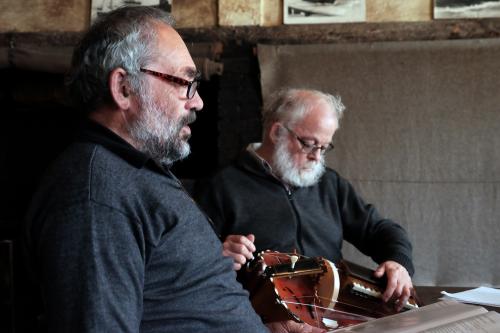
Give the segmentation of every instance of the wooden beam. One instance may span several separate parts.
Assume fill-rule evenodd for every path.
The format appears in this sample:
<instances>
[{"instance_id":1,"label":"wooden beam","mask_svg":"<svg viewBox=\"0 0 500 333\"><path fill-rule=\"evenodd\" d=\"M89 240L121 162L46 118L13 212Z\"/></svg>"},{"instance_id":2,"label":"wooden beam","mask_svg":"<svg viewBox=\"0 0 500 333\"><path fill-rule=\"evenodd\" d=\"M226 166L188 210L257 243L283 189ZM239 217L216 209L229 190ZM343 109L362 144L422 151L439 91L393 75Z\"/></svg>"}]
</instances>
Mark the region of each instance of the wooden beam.
<instances>
[{"instance_id":1,"label":"wooden beam","mask_svg":"<svg viewBox=\"0 0 500 333\"><path fill-rule=\"evenodd\" d=\"M182 28L178 30L186 42L221 42L225 43L236 42L244 42L250 44L262 43L285 44L341 43L356 42L399 41L465 39L490 38L500 38L500 18L491 18L489 19L452 20L439 20L420 22L388 22L303 25L283 25L271 27L251 26L203 28ZM65 33L6 33L0 34L0 47L9 47L12 43L21 45L65 46L75 45L81 36L81 33L63 32Z\"/></svg>"},{"instance_id":2,"label":"wooden beam","mask_svg":"<svg viewBox=\"0 0 500 333\"><path fill-rule=\"evenodd\" d=\"M240 41L252 44L261 43L284 44L344 43L349 42L405 41L426 40L468 39L485 38L500 38L500 18L492 19L460 20L442 20L419 22L361 23L331 24L303 25L283 25L272 27L246 26L240 27L221 27L209 29L202 29L192 28L179 30L184 39L191 42L204 41L219 41L223 42Z\"/></svg>"}]
</instances>

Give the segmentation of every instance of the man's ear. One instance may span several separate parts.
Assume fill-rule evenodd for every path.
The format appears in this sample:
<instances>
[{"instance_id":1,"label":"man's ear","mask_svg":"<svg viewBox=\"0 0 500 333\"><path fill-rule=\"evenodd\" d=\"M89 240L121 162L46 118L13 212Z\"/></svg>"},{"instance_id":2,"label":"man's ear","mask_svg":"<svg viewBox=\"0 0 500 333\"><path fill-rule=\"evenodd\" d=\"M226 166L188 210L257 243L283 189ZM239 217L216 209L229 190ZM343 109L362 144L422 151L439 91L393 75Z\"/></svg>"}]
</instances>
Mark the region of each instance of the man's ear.
<instances>
[{"instance_id":1,"label":"man's ear","mask_svg":"<svg viewBox=\"0 0 500 333\"><path fill-rule=\"evenodd\" d=\"M269 130L268 135L271 142L275 143L278 141L280 134L283 129L281 123L277 122L276 122L272 124Z\"/></svg>"},{"instance_id":2,"label":"man's ear","mask_svg":"<svg viewBox=\"0 0 500 333\"><path fill-rule=\"evenodd\" d=\"M122 68L115 68L109 75L109 79L108 83L112 99L117 106L121 109L125 110L129 108L131 103L130 96L130 89L128 81L126 80L127 72Z\"/></svg>"}]
</instances>

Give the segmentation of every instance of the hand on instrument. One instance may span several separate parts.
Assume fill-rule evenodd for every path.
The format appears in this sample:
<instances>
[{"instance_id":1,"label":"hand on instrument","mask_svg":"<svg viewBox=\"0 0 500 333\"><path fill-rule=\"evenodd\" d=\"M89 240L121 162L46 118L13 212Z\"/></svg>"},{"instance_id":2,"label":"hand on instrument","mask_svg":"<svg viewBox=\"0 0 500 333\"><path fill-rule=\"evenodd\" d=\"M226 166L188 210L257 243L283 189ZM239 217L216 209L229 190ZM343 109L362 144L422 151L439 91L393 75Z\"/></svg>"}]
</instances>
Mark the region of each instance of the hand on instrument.
<instances>
[{"instance_id":1,"label":"hand on instrument","mask_svg":"<svg viewBox=\"0 0 500 333\"><path fill-rule=\"evenodd\" d=\"M385 303L392 298L396 299L396 307L397 311L400 311L409 299L411 291L413 287L411 279L408 272L405 267L394 261L385 261L375 271L374 275L380 279L385 273L387 280L387 287L382 297Z\"/></svg>"},{"instance_id":2,"label":"hand on instrument","mask_svg":"<svg viewBox=\"0 0 500 333\"><path fill-rule=\"evenodd\" d=\"M233 266L234 270L239 270L245 264L247 260L253 259L253 255L252 253L256 251L255 245L253 244L255 240L255 236L252 234L248 234L247 236L239 235L231 235L227 236L223 244L223 250L222 254L228 257L232 257L233 261Z\"/></svg>"},{"instance_id":3,"label":"hand on instrument","mask_svg":"<svg viewBox=\"0 0 500 333\"><path fill-rule=\"evenodd\" d=\"M300 323L291 320L287 321L274 322L266 324L266 326L272 333L326 333L327 331L323 329L311 326L305 323Z\"/></svg>"}]
</instances>

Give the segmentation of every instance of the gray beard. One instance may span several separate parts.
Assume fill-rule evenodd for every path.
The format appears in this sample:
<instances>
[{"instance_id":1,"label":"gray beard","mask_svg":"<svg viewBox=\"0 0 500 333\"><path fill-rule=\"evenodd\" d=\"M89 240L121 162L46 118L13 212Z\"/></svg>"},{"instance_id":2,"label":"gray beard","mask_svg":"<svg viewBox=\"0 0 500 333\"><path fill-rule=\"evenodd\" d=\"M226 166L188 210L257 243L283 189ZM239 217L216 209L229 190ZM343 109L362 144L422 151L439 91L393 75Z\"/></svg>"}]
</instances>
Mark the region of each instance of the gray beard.
<instances>
[{"instance_id":1,"label":"gray beard","mask_svg":"<svg viewBox=\"0 0 500 333\"><path fill-rule=\"evenodd\" d=\"M325 172L324 157L322 156L320 161L316 162L312 161L309 164L310 168L306 170L297 168L288 149L288 140L284 135L278 139L273 156L273 170L284 182L290 185L298 187L307 187L316 184L324 173Z\"/></svg>"},{"instance_id":2,"label":"gray beard","mask_svg":"<svg viewBox=\"0 0 500 333\"><path fill-rule=\"evenodd\" d=\"M180 138L179 134L183 126L194 121L197 118L193 110L187 117L180 119L177 123L166 115L165 109L168 109L168 105L160 105L153 103L151 99L143 98L144 94L140 93L139 98L142 112L139 117L129 128L129 132L137 147L136 148L154 160L162 164L170 165L177 161L184 159L190 154L190 146L187 141L189 137Z\"/></svg>"}]
</instances>

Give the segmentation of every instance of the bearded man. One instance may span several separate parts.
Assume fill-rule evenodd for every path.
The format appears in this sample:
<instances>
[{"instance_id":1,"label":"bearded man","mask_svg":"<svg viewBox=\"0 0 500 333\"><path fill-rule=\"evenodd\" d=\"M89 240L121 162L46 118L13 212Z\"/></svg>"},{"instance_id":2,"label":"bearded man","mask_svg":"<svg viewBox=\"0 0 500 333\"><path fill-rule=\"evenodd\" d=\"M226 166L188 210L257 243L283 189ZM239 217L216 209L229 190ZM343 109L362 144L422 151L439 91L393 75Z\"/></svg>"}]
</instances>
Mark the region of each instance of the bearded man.
<instances>
[{"instance_id":1,"label":"bearded man","mask_svg":"<svg viewBox=\"0 0 500 333\"><path fill-rule=\"evenodd\" d=\"M169 169L171 164L189 154L190 123L195 120L195 113L202 109L203 103L197 92L198 82L197 70L185 44L172 26L172 18L162 10L149 7L123 7L100 17L83 38L74 53L69 83L75 101L85 112L88 120L81 134L58 158L47 172L32 200L27 218L26 243L31 265L41 288L48 332L243 332L264 333L268 331L251 307L247 294L236 281L231 259L223 257L221 243L206 217L198 208Z\"/></svg>"},{"instance_id":2,"label":"bearded man","mask_svg":"<svg viewBox=\"0 0 500 333\"><path fill-rule=\"evenodd\" d=\"M233 164L223 169L204 185L199 186L196 196L200 204L212 219L224 241L222 254L233 258L235 270L239 270L246 261L252 258L255 251L272 250L283 252L290 252L295 249L302 255L313 257L322 256L337 264L342 258L342 240L348 241L379 264L375 274L378 278L386 275L388 283L382 298L386 301L394 297L400 309L409 298L412 287L411 275L414 271L412 260L412 248L405 231L399 224L381 217L373 206L364 202L356 193L351 184L332 169L325 167L324 154L333 148L332 139L339 126L344 107L338 97L315 90L286 89L272 95L263 110L263 142L250 144Z\"/></svg>"}]
</instances>

